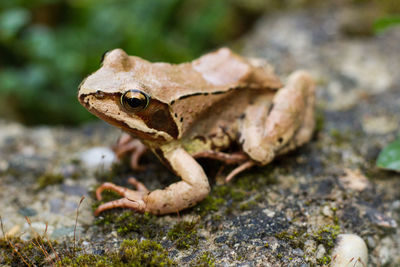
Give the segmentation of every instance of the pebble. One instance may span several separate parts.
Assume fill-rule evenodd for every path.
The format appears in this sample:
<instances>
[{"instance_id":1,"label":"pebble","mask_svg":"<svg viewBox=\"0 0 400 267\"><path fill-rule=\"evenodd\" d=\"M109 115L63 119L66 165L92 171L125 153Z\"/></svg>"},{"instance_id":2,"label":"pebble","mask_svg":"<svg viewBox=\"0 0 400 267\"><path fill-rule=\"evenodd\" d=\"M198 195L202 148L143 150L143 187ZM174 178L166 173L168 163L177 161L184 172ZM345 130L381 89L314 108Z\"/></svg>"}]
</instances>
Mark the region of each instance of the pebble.
<instances>
[{"instance_id":1,"label":"pebble","mask_svg":"<svg viewBox=\"0 0 400 267\"><path fill-rule=\"evenodd\" d=\"M332 259L331 266L334 267L352 266L355 267L363 267L367 266L368 262L368 250L366 245L363 239L357 235L353 234L340 234L337 238L336 245L332 252Z\"/></svg>"},{"instance_id":2,"label":"pebble","mask_svg":"<svg viewBox=\"0 0 400 267\"><path fill-rule=\"evenodd\" d=\"M362 126L364 131L369 134L381 134L381 135L390 133L397 130L398 126L399 126L398 121L394 118L393 118L386 116L365 116L362 121Z\"/></svg>"},{"instance_id":3,"label":"pebble","mask_svg":"<svg viewBox=\"0 0 400 267\"><path fill-rule=\"evenodd\" d=\"M263 211L267 216L271 218L275 216L275 211L273 211L269 209L263 209Z\"/></svg>"},{"instance_id":4,"label":"pebble","mask_svg":"<svg viewBox=\"0 0 400 267\"><path fill-rule=\"evenodd\" d=\"M116 162L117 158L114 152L108 147L94 147L80 153L79 158L82 163L87 169L96 170L100 167L106 168L110 168L113 163Z\"/></svg>"},{"instance_id":5,"label":"pebble","mask_svg":"<svg viewBox=\"0 0 400 267\"><path fill-rule=\"evenodd\" d=\"M326 252L326 251L325 247L321 244L320 244L317 249L316 256L317 259L319 259L323 258Z\"/></svg>"},{"instance_id":6,"label":"pebble","mask_svg":"<svg viewBox=\"0 0 400 267\"><path fill-rule=\"evenodd\" d=\"M62 237L73 237L74 235L74 226L69 226L71 227L61 227L56 229L52 232L51 237L56 239ZM83 228L77 225L75 234L76 236L76 238L78 241L83 232Z\"/></svg>"},{"instance_id":7,"label":"pebble","mask_svg":"<svg viewBox=\"0 0 400 267\"><path fill-rule=\"evenodd\" d=\"M339 177L339 181L342 185L344 188L349 189L356 191L362 191L367 188L370 184L370 183L367 177L359 170L358 169L354 170L348 169L344 169L345 173L343 176Z\"/></svg>"}]
</instances>

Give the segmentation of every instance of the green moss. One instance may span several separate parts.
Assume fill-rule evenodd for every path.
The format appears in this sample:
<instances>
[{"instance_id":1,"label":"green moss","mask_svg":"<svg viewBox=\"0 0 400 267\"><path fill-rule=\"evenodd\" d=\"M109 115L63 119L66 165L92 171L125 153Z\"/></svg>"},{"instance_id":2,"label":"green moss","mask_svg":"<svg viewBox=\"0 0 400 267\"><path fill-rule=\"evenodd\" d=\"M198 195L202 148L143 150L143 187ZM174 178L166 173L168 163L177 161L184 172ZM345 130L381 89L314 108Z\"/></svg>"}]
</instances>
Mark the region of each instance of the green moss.
<instances>
[{"instance_id":1,"label":"green moss","mask_svg":"<svg viewBox=\"0 0 400 267\"><path fill-rule=\"evenodd\" d=\"M58 265L63 266L135 266L171 266L176 265L168 256L167 251L158 243L153 241L147 240L140 241L136 240L124 240L118 251L108 253L105 255L100 255L84 254L73 258L69 257L64 258Z\"/></svg>"},{"instance_id":2,"label":"green moss","mask_svg":"<svg viewBox=\"0 0 400 267\"><path fill-rule=\"evenodd\" d=\"M44 174L37 179L37 185L39 190L44 188L50 185L53 185L62 183L64 180L64 176L63 176L60 174L55 174L47 173L49 174Z\"/></svg>"},{"instance_id":3,"label":"green moss","mask_svg":"<svg viewBox=\"0 0 400 267\"><path fill-rule=\"evenodd\" d=\"M48 255L53 254L53 248L58 244L56 242L52 242L51 246L46 240L41 237L35 238L29 241L24 241L17 237L6 239L4 238L0 239L0 265L3 264L15 266L23 266L27 264L32 265L37 265L41 266L46 264L51 265L52 261L46 257L45 253Z\"/></svg>"},{"instance_id":4,"label":"green moss","mask_svg":"<svg viewBox=\"0 0 400 267\"><path fill-rule=\"evenodd\" d=\"M183 221L176 224L175 224L173 228L167 233L168 238L172 241L174 241L175 244L178 249L187 249L198 244L197 226L197 222L189 222Z\"/></svg>"},{"instance_id":5,"label":"green moss","mask_svg":"<svg viewBox=\"0 0 400 267\"><path fill-rule=\"evenodd\" d=\"M225 204L226 200L222 198L216 197L209 195L201 202L194 207L194 210L202 217L212 212L218 211L221 205Z\"/></svg>"},{"instance_id":6,"label":"green moss","mask_svg":"<svg viewBox=\"0 0 400 267\"><path fill-rule=\"evenodd\" d=\"M335 241L340 232L340 226L336 225L325 225L313 235L314 240L318 242L318 244L323 244L325 248L329 251L334 247L335 243Z\"/></svg>"},{"instance_id":7,"label":"green moss","mask_svg":"<svg viewBox=\"0 0 400 267\"><path fill-rule=\"evenodd\" d=\"M252 209L250 208L254 206L258 203L256 201L252 200L244 203L242 203L240 204L239 209L242 210L242 211Z\"/></svg>"},{"instance_id":8,"label":"green moss","mask_svg":"<svg viewBox=\"0 0 400 267\"><path fill-rule=\"evenodd\" d=\"M327 255L328 256L324 256L321 258L317 259L317 264L325 266L328 266L331 261L331 257Z\"/></svg>"},{"instance_id":9,"label":"green moss","mask_svg":"<svg viewBox=\"0 0 400 267\"><path fill-rule=\"evenodd\" d=\"M233 182L233 188L237 189L241 189L246 192L253 191L257 191L261 188L265 187L267 185L271 184L275 184L277 181L274 174L273 173L274 168L268 165L260 168L256 168L251 172L236 178ZM232 184L229 185L232 186Z\"/></svg>"},{"instance_id":10,"label":"green moss","mask_svg":"<svg viewBox=\"0 0 400 267\"><path fill-rule=\"evenodd\" d=\"M98 217L95 222L96 225L103 226L103 230L108 232L112 230L116 230L119 235L124 236L128 236L134 234L142 236L146 238L154 238L163 235L163 228L159 225L157 217L149 213L139 214L133 211L129 210L122 212L119 210L107 211L102 214L102 216Z\"/></svg>"},{"instance_id":11,"label":"green moss","mask_svg":"<svg viewBox=\"0 0 400 267\"><path fill-rule=\"evenodd\" d=\"M215 265L215 259L213 255L209 252L205 252L195 259L195 261L191 263L191 266L202 267L214 267Z\"/></svg>"},{"instance_id":12,"label":"green moss","mask_svg":"<svg viewBox=\"0 0 400 267\"><path fill-rule=\"evenodd\" d=\"M72 245L61 245L53 241L49 244L44 237L38 237L28 241L24 241L19 238L5 239L0 239L0 265L17 266L23 266L27 265L34 266L170 266L177 265L168 257L168 253L159 243L148 240L141 241L135 240L124 240L117 251L112 251L108 252L104 255L82 254L78 254L84 250L77 248L74 253Z\"/></svg>"},{"instance_id":13,"label":"green moss","mask_svg":"<svg viewBox=\"0 0 400 267\"><path fill-rule=\"evenodd\" d=\"M340 146L344 144L349 142L350 140L350 136L355 134L347 131L345 132L334 128L330 130L330 134L334 141L336 145Z\"/></svg>"},{"instance_id":14,"label":"green moss","mask_svg":"<svg viewBox=\"0 0 400 267\"><path fill-rule=\"evenodd\" d=\"M279 233L275 234L275 237L281 240L287 241L290 245L291 247L295 248L299 248L303 249L305 240L306 237L307 239L307 234L305 229L302 229L298 230L293 230L283 231Z\"/></svg>"},{"instance_id":15,"label":"green moss","mask_svg":"<svg viewBox=\"0 0 400 267\"><path fill-rule=\"evenodd\" d=\"M199 215L204 216L210 213L217 211L228 201L230 205L224 209L225 214L231 214L238 210L246 210L250 209L263 199L259 193L255 199L254 196L255 192L259 192L260 188L268 184L275 182L275 180L271 174L270 168L260 171L263 173L248 174L242 177L238 177L232 182L226 185L214 186L210 194L200 203L194 208ZM252 200L247 200L251 195Z\"/></svg>"}]
</instances>

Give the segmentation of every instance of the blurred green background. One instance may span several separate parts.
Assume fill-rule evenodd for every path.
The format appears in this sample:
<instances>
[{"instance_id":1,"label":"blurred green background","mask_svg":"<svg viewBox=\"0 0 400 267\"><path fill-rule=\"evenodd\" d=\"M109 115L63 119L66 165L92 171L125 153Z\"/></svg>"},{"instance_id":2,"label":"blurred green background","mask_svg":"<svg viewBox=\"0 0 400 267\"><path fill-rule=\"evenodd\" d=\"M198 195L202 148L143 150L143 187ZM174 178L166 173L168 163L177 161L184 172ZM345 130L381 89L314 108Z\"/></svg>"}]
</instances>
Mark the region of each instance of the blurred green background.
<instances>
[{"instance_id":1,"label":"blurred green background","mask_svg":"<svg viewBox=\"0 0 400 267\"><path fill-rule=\"evenodd\" d=\"M0 117L19 121L28 124L48 123L53 124L77 124L93 117L76 101L77 87L83 78L98 68L101 56L105 51L118 47L122 48L130 54L140 56L153 61L167 61L175 63L193 59L204 52L226 44L232 44L248 31L261 15L280 9L316 5L320 1L314 0L288 0L284 1L274 0L230 0L224 1L206 0L23 0L1 0L0 5ZM340 2L358 5L377 4L384 10L393 10L392 6L399 0L344 0Z\"/></svg>"}]
</instances>

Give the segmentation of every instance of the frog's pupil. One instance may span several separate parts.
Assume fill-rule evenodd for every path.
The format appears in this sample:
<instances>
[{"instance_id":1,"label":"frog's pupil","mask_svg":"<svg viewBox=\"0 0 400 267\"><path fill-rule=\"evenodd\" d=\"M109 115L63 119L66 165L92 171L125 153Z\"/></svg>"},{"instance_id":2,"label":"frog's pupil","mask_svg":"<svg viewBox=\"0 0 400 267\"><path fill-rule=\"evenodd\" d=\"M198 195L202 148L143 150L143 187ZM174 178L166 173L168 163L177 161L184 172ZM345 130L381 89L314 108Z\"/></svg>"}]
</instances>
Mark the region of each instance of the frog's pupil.
<instances>
[{"instance_id":1,"label":"frog's pupil","mask_svg":"<svg viewBox=\"0 0 400 267\"><path fill-rule=\"evenodd\" d=\"M143 100L142 100L138 98L130 98L129 100L128 98L128 103L132 108L136 108L141 106L143 104Z\"/></svg>"}]
</instances>

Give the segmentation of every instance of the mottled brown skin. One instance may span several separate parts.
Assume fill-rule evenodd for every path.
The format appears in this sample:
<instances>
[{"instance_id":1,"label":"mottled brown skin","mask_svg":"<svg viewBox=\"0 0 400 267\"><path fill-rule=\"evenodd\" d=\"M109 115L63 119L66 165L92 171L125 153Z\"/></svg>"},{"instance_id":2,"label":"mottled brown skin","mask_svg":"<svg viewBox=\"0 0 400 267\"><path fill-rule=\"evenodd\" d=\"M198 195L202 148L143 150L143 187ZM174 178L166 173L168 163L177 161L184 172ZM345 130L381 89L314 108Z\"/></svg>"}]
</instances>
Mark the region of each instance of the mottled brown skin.
<instances>
[{"instance_id":1,"label":"mottled brown skin","mask_svg":"<svg viewBox=\"0 0 400 267\"><path fill-rule=\"evenodd\" d=\"M155 214L163 214L176 212L194 205L206 197L210 189L208 180L202 168L196 161L196 157L209 157L231 163L241 164L227 177L227 181L239 172L256 164L265 166L276 157L310 140L314 126L314 83L305 71L298 71L290 75L284 88L269 65L263 60L243 58L235 54L225 47L215 52L207 54L192 62L175 65L164 63L151 63L138 57L130 56L120 49L113 50L105 56L102 67L83 81L79 90L78 100L91 112L102 119L126 131L131 137L124 137L116 151L120 156L129 150L133 150L132 167L138 166L138 158L146 149L132 137L139 139L159 157L162 162L183 179L162 190L149 191L140 183L133 179L129 180L138 190L131 190L107 182L98 188L97 196L100 200L103 189L109 189L117 192L124 198L101 205L96 211L96 215L105 210L117 207L131 208L139 212L149 212ZM146 109L134 112L127 111L121 103L121 95L131 89L139 90L151 97ZM229 154L224 152L234 144L240 149Z\"/></svg>"}]
</instances>

